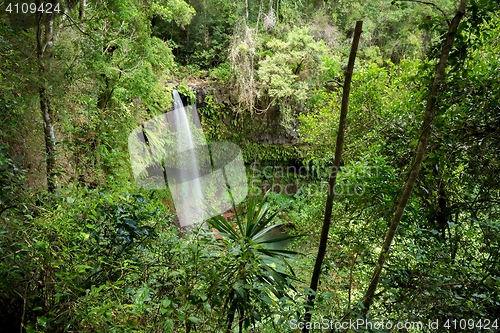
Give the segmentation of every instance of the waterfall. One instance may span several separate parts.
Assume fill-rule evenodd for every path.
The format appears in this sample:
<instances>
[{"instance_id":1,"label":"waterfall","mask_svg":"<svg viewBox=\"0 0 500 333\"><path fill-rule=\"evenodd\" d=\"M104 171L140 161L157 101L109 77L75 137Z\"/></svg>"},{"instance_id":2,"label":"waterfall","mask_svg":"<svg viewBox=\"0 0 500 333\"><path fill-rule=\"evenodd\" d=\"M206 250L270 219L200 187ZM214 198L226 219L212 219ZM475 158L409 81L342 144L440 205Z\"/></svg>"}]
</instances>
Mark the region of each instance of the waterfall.
<instances>
[{"instance_id":1,"label":"waterfall","mask_svg":"<svg viewBox=\"0 0 500 333\"><path fill-rule=\"evenodd\" d=\"M233 200L237 204L244 200L248 192L247 179L243 159L240 148L235 144L227 142L211 142L208 147L195 105L184 107L178 92L173 90L174 106L172 111L154 117L132 131L128 137L130 160L135 180L137 185L144 188L160 190L168 187L174 203L180 225L184 227L198 224L211 217L229 210L233 206L228 191L230 187Z\"/></svg>"},{"instance_id":2,"label":"waterfall","mask_svg":"<svg viewBox=\"0 0 500 333\"><path fill-rule=\"evenodd\" d=\"M177 158L179 171L178 175L176 209L180 219L186 221L203 220L204 212L203 194L199 171L200 169L196 154L196 148L191 129L191 125L179 93L174 89L173 93L174 103L174 120L176 132L177 150Z\"/></svg>"}]
</instances>

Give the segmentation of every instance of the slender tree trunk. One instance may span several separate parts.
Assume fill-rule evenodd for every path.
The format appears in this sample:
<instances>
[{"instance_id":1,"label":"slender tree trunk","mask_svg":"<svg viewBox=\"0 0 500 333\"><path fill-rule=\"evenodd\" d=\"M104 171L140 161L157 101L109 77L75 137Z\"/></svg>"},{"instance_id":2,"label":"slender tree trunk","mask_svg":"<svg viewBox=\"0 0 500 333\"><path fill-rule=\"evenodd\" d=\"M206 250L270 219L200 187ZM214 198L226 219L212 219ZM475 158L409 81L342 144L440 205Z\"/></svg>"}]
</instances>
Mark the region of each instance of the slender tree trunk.
<instances>
[{"instance_id":1,"label":"slender tree trunk","mask_svg":"<svg viewBox=\"0 0 500 333\"><path fill-rule=\"evenodd\" d=\"M258 16L256 25L257 33L259 29L259 24L260 18L262 14L263 4L263 0L260 0L260 1Z\"/></svg>"},{"instance_id":2,"label":"slender tree trunk","mask_svg":"<svg viewBox=\"0 0 500 333\"><path fill-rule=\"evenodd\" d=\"M37 58L38 58L40 84L39 89L40 108L43 121L46 150L46 172L48 191L53 192L56 186L56 181L55 170L56 164L55 155L56 153L55 138L53 123L53 111L51 105L51 92L50 79L52 56L52 51L54 40L53 14L45 14L45 17L40 13L38 24L36 28ZM38 0L37 9L40 4ZM45 22L42 21L45 18Z\"/></svg>"},{"instance_id":3,"label":"slender tree trunk","mask_svg":"<svg viewBox=\"0 0 500 333\"><path fill-rule=\"evenodd\" d=\"M81 23L85 16L85 14L86 0L80 0L79 11L79 19L80 23Z\"/></svg>"},{"instance_id":4,"label":"slender tree trunk","mask_svg":"<svg viewBox=\"0 0 500 333\"><path fill-rule=\"evenodd\" d=\"M434 111L437 95L440 89L441 82L444 76L449 54L452 47L459 23L464 15L467 0L460 0L459 8L449 27L448 35L442 50L434 81L430 90L427 103L424 120L422 126L414 163L399 202L394 216L388 231L381 251L370 283L367 289L363 302L364 309L361 314L366 315L373 301L374 296L385 261L389 255L389 251L397 229L410 196L422 165L422 161L426 150L427 141L430 131L431 124L434 116Z\"/></svg>"},{"instance_id":5,"label":"slender tree trunk","mask_svg":"<svg viewBox=\"0 0 500 333\"><path fill-rule=\"evenodd\" d=\"M325 255L329 231L330 227L334 195L334 190L336 183L337 173L340 167L343 150L345 127L348 108L349 96L354 64L357 52L360 37L362 30L363 21L357 21L355 31L344 82L341 109L335 152L335 159L333 162L332 171L330 175L325 213L319 247L314 268L310 286L314 293L309 296L309 306L312 310L319 280L323 260ZM309 330L307 326L311 319L311 314L307 311L305 318L306 324L302 332L307 333Z\"/></svg>"},{"instance_id":6,"label":"slender tree trunk","mask_svg":"<svg viewBox=\"0 0 500 333\"><path fill-rule=\"evenodd\" d=\"M101 148L102 142L101 138L104 130L104 117L107 106L112 96L114 90L111 86L110 80L105 74L101 74L101 77L105 83L105 86L98 96L97 105L98 110L99 108L99 122L97 126L96 145L95 154L95 159L97 167L101 169L105 176L109 174L109 169L105 165L101 163ZM108 54L112 54L113 50Z\"/></svg>"}]
</instances>

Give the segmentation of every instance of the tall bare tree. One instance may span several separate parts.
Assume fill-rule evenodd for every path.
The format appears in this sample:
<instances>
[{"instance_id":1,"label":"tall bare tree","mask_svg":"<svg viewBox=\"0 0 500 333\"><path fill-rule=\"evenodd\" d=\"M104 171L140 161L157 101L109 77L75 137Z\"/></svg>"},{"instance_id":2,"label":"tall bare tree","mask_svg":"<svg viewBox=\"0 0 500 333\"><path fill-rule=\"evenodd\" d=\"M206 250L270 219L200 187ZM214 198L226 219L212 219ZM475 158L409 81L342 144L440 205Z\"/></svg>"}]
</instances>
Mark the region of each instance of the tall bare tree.
<instances>
[{"instance_id":1,"label":"tall bare tree","mask_svg":"<svg viewBox=\"0 0 500 333\"><path fill-rule=\"evenodd\" d=\"M336 183L337 173L341 165L341 158L343 153L344 137L350 90L354 65L362 29L363 21L357 21L356 23L352 45L345 76L343 88L343 92L338 132L335 150L335 155L329 181L327 201L326 202L325 213L319 247L311 280L310 288L313 292L309 297L309 306L312 307L314 303L315 295L318 286L322 263L325 255L332 214L334 194L334 190ZM303 333L307 333L309 331L307 323L311 321L311 313L307 312L305 318L306 325L304 325Z\"/></svg>"},{"instance_id":2,"label":"tall bare tree","mask_svg":"<svg viewBox=\"0 0 500 333\"><path fill-rule=\"evenodd\" d=\"M384 242L370 283L367 289L363 302L364 309L361 314L366 315L373 301L374 296L380 277L384 263L388 257L390 248L410 196L421 168L434 115L434 111L438 94L441 88L441 83L443 79L450 51L453 45L458 26L464 14L466 6L467 0L460 0L458 11L449 26L447 37L442 49L434 80L429 93L422 127L415 158L409 177L406 183Z\"/></svg>"}]
</instances>

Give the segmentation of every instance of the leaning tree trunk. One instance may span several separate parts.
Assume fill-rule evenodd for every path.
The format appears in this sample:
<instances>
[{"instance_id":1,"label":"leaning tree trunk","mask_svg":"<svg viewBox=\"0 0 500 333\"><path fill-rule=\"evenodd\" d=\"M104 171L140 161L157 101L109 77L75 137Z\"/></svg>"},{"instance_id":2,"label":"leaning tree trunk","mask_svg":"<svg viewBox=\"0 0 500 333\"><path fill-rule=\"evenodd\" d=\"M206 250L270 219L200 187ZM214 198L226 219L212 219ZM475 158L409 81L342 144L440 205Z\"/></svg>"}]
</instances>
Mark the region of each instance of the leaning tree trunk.
<instances>
[{"instance_id":1,"label":"leaning tree trunk","mask_svg":"<svg viewBox=\"0 0 500 333\"><path fill-rule=\"evenodd\" d=\"M312 310L319 280L323 260L325 255L332 214L334 194L334 190L336 183L337 174L340 167L343 150L345 127L348 108L349 96L354 64L355 60L362 28L363 21L357 21L355 28L353 41L345 76L339 124L335 152L335 159L333 162L332 170L329 181L327 201L326 202L325 213L318 251L311 281L310 287L314 292L309 297L309 306ZM307 324L311 319L311 313L307 312L305 316L305 324L303 330L304 333L308 332Z\"/></svg>"},{"instance_id":2,"label":"leaning tree trunk","mask_svg":"<svg viewBox=\"0 0 500 333\"><path fill-rule=\"evenodd\" d=\"M46 174L48 191L53 192L56 186L56 179L55 170L56 164L55 155L56 153L55 138L53 123L53 111L51 105L51 86L49 82L51 69L52 55L52 51L54 40L54 19L53 14L42 14L38 18L38 23L36 27L36 34L37 54L40 80L39 89L40 108L43 121L45 143L46 147ZM41 4L37 0L37 8ZM45 22L42 21L45 17Z\"/></svg>"},{"instance_id":3,"label":"leaning tree trunk","mask_svg":"<svg viewBox=\"0 0 500 333\"><path fill-rule=\"evenodd\" d=\"M459 8L449 27L447 38L443 47L433 83L428 96L424 119L422 126L415 159L408 179L400 199L380 253L371 281L367 289L363 302L363 307L362 314L366 315L373 301L374 296L385 261L389 255L389 251L397 229L410 196L422 165L422 161L425 154L427 142L429 136L431 124L434 116L434 110L438 93L440 89L441 82L444 76L449 54L452 47L459 23L464 15L467 0L460 0Z\"/></svg>"}]
</instances>

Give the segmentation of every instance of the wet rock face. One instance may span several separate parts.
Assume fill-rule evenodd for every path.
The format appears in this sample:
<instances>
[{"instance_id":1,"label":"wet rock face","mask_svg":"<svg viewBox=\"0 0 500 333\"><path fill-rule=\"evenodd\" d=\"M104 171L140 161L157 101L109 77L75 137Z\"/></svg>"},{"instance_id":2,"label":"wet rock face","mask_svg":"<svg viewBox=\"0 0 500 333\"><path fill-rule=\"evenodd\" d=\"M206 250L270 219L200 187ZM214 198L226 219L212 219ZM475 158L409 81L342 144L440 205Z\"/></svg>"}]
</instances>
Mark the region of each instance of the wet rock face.
<instances>
[{"instance_id":1,"label":"wet rock face","mask_svg":"<svg viewBox=\"0 0 500 333\"><path fill-rule=\"evenodd\" d=\"M296 143L298 140L298 138L292 136L287 133L275 134L267 132L261 134L256 141L259 143L266 144L280 145Z\"/></svg>"},{"instance_id":2,"label":"wet rock face","mask_svg":"<svg viewBox=\"0 0 500 333\"><path fill-rule=\"evenodd\" d=\"M195 92L195 99L197 108L202 108L206 106L205 99L209 90L209 87L192 87L192 88Z\"/></svg>"},{"instance_id":3,"label":"wet rock face","mask_svg":"<svg viewBox=\"0 0 500 333\"><path fill-rule=\"evenodd\" d=\"M282 145L299 143L300 139L298 133L298 122L290 127L286 128L280 124L279 106L272 106L260 115L255 114L250 118L248 126L248 132L254 132L257 128L261 129L257 135L251 135L248 139L252 142L271 145ZM205 80L194 79L187 84L191 90L195 92L196 107L199 109L208 106L205 102L207 95L213 95L216 103L224 103L230 108L238 111L238 90L230 85L225 85ZM235 110L234 114L230 114L223 119L220 120L230 127L237 114ZM297 105L294 113L305 112L303 105ZM266 104L265 101L256 101L256 106L265 108Z\"/></svg>"}]
</instances>

